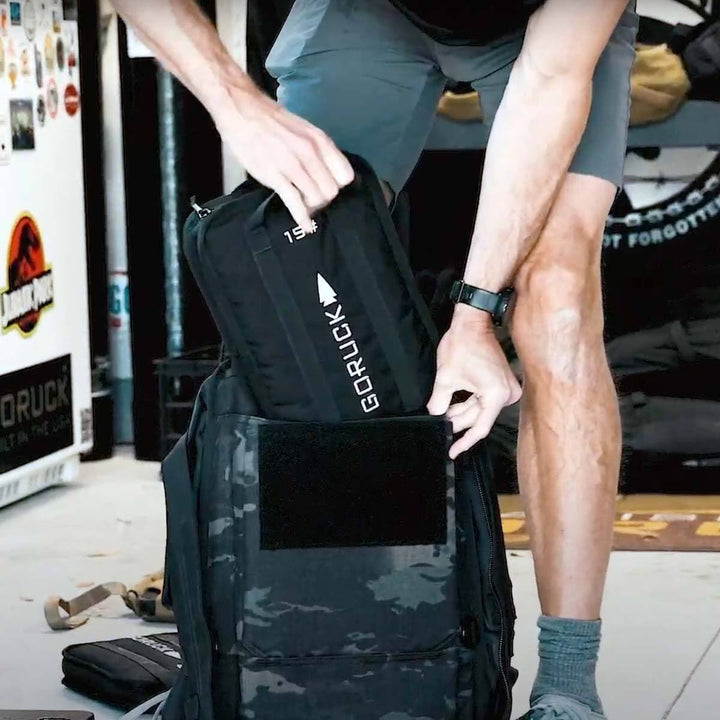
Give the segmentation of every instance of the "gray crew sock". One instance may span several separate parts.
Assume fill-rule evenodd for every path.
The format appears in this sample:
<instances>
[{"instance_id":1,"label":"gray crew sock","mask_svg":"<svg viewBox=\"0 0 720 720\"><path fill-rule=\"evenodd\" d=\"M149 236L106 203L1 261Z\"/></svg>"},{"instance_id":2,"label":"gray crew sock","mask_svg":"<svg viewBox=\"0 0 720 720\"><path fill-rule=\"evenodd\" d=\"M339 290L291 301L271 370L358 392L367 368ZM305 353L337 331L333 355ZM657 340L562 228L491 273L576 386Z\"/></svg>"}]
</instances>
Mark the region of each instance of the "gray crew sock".
<instances>
[{"instance_id":1,"label":"gray crew sock","mask_svg":"<svg viewBox=\"0 0 720 720\"><path fill-rule=\"evenodd\" d=\"M586 705L595 713L603 714L602 705L597 692L595 673L601 634L601 621L587 621L543 616L538 619L539 635L539 664L538 673L531 693L530 702L531 707L543 695L552 694L570 697Z\"/></svg>"}]
</instances>

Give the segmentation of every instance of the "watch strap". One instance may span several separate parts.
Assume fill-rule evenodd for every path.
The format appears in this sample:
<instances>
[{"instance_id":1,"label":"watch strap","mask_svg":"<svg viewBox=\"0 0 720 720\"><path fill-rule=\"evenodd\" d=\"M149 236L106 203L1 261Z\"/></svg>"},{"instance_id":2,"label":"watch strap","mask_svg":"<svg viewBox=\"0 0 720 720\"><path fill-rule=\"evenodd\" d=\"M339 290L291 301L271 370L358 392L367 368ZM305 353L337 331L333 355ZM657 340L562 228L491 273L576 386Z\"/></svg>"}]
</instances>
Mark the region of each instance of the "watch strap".
<instances>
[{"instance_id":1,"label":"watch strap","mask_svg":"<svg viewBox=\"0 0 720 720\"><path fill-rule=\"evenodd\" d=\"M462 281L455 281L451 289L450 298L453 302L458 303L466 304L479 310L487 312L492 316L493 323L496 325L502 324L503 316L506 310L509 299L513 292L511 288L505 289L499 293L496 293L472 286Z\"/></svg>"}]
</instances>

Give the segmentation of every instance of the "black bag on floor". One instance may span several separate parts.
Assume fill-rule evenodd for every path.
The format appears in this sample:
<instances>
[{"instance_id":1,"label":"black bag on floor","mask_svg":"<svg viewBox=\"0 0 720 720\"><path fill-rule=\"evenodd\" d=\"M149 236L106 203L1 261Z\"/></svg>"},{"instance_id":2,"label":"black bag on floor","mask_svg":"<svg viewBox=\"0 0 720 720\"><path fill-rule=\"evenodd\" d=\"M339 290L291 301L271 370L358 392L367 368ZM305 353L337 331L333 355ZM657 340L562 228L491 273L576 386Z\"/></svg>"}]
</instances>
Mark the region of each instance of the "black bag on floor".
<instances>
[{"instance_id":1,"label":"black bag on floor","mask_svg":"<svg viewBox=\"0 0 720 720\"><path fill-rule=\"evenodd\" d=\"M180 673L182 662L179 638L175 632L139 637L70 645L62 651L63 685L92 699L123 709L128 710L170 689Z\"/></svg>"},{"instance_id":2,"label":"black bag on floor","mask_svg":"<svg viewBox=\"0 0 720 720\"><path fill-rule=\"evenodd\" d=\"M357 177L326 210L315 215L316 230L308 236L295 224L278 195L250 180L228 195L197 209L185 225L184 249L191 268L231 356L237 360L254 393L263 416L271 419L336 421L422 412L432 389L435 367L436 330L415 284L405 251L397 236L379 184L371 169L360 159L350 156Z\"/></svg>"}]
</instances>

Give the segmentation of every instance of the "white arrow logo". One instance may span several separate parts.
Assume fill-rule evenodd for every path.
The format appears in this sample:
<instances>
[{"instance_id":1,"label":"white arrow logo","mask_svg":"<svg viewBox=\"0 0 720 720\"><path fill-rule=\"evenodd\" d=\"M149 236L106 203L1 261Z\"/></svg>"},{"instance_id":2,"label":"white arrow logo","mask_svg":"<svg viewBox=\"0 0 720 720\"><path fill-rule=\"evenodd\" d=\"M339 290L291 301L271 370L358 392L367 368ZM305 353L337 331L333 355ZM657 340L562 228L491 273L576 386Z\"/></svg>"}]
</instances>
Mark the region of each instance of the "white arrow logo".
<instances>
[{"instance_id":1,"label":"white arrow logo","mask_svg":"<svg viewBox=\"0 0 720 720\"><path fill-rule=\"evenodd\" d=\"M324 307L328 307L336 302L337 294L323 276L318 273L317 277L318 295L320 304Z\"/></svg>"}]
</instances>

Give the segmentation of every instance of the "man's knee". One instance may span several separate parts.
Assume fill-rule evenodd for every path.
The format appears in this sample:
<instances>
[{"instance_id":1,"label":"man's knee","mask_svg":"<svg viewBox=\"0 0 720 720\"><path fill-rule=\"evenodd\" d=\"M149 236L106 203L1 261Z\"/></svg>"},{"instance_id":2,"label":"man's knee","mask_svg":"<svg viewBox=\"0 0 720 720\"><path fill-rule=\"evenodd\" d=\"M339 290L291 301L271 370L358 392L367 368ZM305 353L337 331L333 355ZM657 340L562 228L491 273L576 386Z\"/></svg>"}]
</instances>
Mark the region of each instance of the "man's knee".
<instances>
[{"instance_id":1,"label":"man's knee","mask_svg":"<svg viewBox=\"0 0 720 720\"><path fill-rule=\"evenodd\" d=\"M574 212L548 222L535 248L521 269L516 280L518 298L512 325L513 340L527 372L540 365L546 370L567 373L578 367L579 355L587 352L588 344L602 346L603 324L600 258L603 223L581 212Z\"/></svg>"}]
</instances>

